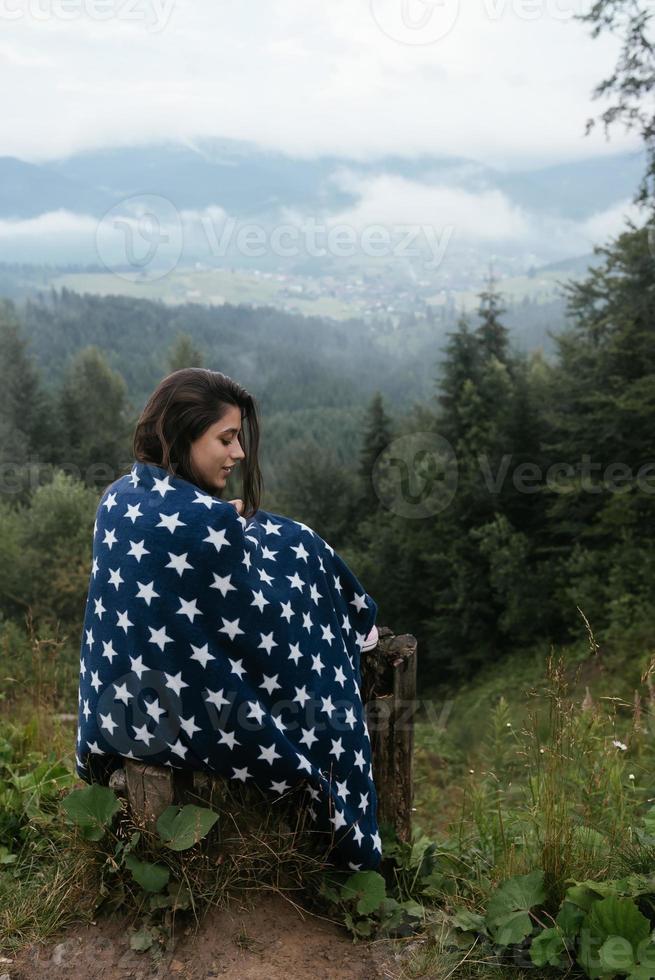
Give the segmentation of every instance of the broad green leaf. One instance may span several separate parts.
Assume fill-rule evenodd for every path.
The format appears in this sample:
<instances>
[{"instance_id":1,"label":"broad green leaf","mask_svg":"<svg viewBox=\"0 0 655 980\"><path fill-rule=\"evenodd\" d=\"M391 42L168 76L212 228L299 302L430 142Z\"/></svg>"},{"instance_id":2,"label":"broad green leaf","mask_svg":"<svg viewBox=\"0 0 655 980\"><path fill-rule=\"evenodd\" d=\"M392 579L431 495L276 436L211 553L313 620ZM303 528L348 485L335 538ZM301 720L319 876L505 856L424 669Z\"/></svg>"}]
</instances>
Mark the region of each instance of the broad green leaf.
<instances>
[{"instance_id":1,"label":"broad green leaf","mask_svg":"<svg viewBox=\"0 0 655 980\"><path fill-rule=\"evenodd\" d=\"M454 926L465 931L480 932L486 935L488 934L484 916L474 913L467 909L461 909L451 916L451 921Z\"/></svg>"},{"instance_id":2,"label":"broad green leaf","mask_svg":"<svg viewBox=\"0 0 655 980\"><path fill-rule=\"evenodd\" d=\"M14 863L17 859L17 855L10 853L8 848L6 846L0 845L0 865L8 865Z\"/></svg>"},{"instance_id":3,"label":"broad green leaf","mask_svg":"<svg viewBox=\"0 0 655 980\"><path fill-rule=\"evenodd\" d=\"M611 896L595 903L585 920L585 924L604 940L611 935L623 937L636 947L639 942L650 935L650 922L639 910L632 899Z\"/></svg>"},{"instance_id":4,"label":"broad green leaf","mask_svg":"<svg viewBox=\"0 0 655 980\"><path fill-rule=\"evenodd\" d=\"M386 897L386 886L385 879L378 872L370 870L354 873L342 886L342 898L346 900L357 900L356 908L360 914L365 915L377 909Z\"/></svg>"},{"instance_id":5,"label":"broad green leaf","mask_svg":"<svg viewBox=\"0 0 655 980\"><path fill-rule=\"evenodd\" d=\"M580 947L578 959L590 978L597 978L606 975L609 967L604 966L600 951L604 947L603 957L607 961L615 949L617 957L623 955L626 948L626 942L633 951L633 962L637 948L647 954L643 941L650 939L650 922L642 915L632 899L610 896L594 903L580 927ZM605 946L606 941L611 938L613 942Z\"/></svg>"},{"instance_id":6,"label":"broad green leaf","mask_svg":"<svg viewBox=\"0 0 655 980\"><path fill-rule=\"evenodd\" d=\"M585 910L580 907L569 900L565 899L562 903L561 907L556 918L556 922L562 932L567 936L571 938L575 937L578 933L581 924L585 916Z\"/></svg>"},{"instance_id":7,"label":"broad green leaf","mask_svg":"<svg viewBox=\"0 0 655 980\"><path fill-rule=\"evenodd\" d=\"M618 972L629 973L633 971L635 967L634 953L632 945L628 940L621 936L609 936L599 949L599 958L601 967L605 970L614 974Z\"/></svg>"},{"instance_id":8,"label":"broad green leaf","mask_svg":"<svg viewBox=\"0 0 655 980\"><path fill-rule=\"evenodd\" d=\"M155 937L155 935L151 929L145 926L137 932L131 934L130 939L130 946L132 950L139 952L147 951L153 944Z\"/></svg>"},{"instance_id":9,"label":"broad green leaf","mask_svg":"<svg viewBox=\"0 0 655 980\"><path fill-rule=\"evenodd\" d=\"M78 790L73 790L62 802L62 806L69 817L80 829L83 836L88 840L98 841L102 838L114 815L120 808L120 803L115 794L111 789L94 784Z\"/></svg>"},{"instance_id":10,"label":"broad green leaf","mask_svg":"<svg viewBox=\"0 0 655 980\"><path fill-rule=\"evenodd\" d=\"M566 965L562 955L566 949L561 932L556 928L552 927L544 930L533 939L530 948L530 956L534 964L539 967L547 966L562 967Z\"/></svg>"},{"instance_id":11,"label":"broad green leaf","mask_svg":"<svg viewBox=\"0 0 655 980\"><path fill-rule=\"evenodd\" d=\"M131 853L126 855L124 863L131 873L136 882L147 892L155 893L160 891L167 885L170 875L169 869L161 865L143 861L139 859Z\"/></svg>"},{"instance_id":12,"label":"broad green leaf","mask_svg":"<svg viewBox=\"0 0 655 980\"><path fill-rule=\"evenodd\" d=\"M218 819L218 814L210 809L189 804L181 808L177 806L168 806L160 816L157 822L157 829L166 846L175 851L186 850L205 837L214 825Z\"/></svg>"},{"instance_id":13,"label":"broad green leaf","mask_svg":"<svg viewBox=\"0 0 655 980\"><path fill-rule=\"evenodd\" d=\"M532 931L533 925L527 910L545 901L545 894L542 871L537 870L525 875L512 877L501 884L489 901L485 920L495 942L504 945L521 942Z\"/></svg>"}]
</instances>

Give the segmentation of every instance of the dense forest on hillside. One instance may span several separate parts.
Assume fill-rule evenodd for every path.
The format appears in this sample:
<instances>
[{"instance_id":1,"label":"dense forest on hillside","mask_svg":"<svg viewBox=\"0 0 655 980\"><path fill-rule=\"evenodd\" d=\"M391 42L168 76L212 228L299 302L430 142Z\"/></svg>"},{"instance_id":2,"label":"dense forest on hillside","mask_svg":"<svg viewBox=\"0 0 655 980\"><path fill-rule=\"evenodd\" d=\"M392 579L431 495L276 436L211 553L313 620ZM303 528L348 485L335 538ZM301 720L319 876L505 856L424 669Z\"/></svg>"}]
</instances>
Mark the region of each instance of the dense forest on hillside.
<instances>
[{"instance_id":1,"label":"dense forest on hillside","mask_svg":"<svg viewBox=\"0 0 655 980\"><path fill-rule=\"evenodd\" d=\"M477 316L462 318L444 346L429 351L435 386L429 399L414 398L411 371L365 335L309 318L295 319L270 309L181 307L62 293L19 309L6 302L1 320L3 467L11 476L11 492L3 492L0 536L3 615L15 618L24 604L36 605L39 617L63 617L74 628L81 614L93 508L98 491L130 464L132 428L145 397L160 377L175 367L201 363L224 371L251 389L261 405L266 508L310 523L349 559L381 606L380 621L415 633L421 640L424 679L471 676L479 666L516 647L565 639L580 629L581 610L601 636L650 634L655 602L652 537L655 445L652 428L655 352L652 337L653 263L646 229L631 228L605 249L585 280L568 285L570 328L557 338L557 359L552 363L539 352L525 354L510 343L501 297L492 279L480 295ZM78 482L63 484L62 465Z\"/></svg>"}]
</instances>

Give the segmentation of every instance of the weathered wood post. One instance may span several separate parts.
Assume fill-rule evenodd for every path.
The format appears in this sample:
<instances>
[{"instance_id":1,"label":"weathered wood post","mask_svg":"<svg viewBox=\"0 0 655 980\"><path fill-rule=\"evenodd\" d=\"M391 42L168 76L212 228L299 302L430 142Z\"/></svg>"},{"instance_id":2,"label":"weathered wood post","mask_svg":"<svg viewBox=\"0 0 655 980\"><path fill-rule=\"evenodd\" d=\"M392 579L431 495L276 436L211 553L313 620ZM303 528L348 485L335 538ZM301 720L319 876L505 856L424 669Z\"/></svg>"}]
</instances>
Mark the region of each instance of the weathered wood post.
<instances>
[{"instance_id":1,"label":"weathered wood post","mask_svg":"<svg viewBox=\"0 0 655 980\"><path fill-rule=\"evenodd\" d=\"M379 639L376 647L361 654L361 695L371 742L373 776L378 796L378 823L391 825L400 840L411 840L411 820L413 796L413 760L414 713L416 693L416 638L409 634L396 635L387 627L378 627ZM154 765L126 758L121 769L112 775L110 785L125 795L137 823L154 830L158 818L165 808L174 803L183 803L196 796L205 797L208 784L223 783L222 777Z\"/></svg>"},{"instance_id":2,"label":"weathered wood post","mask_svg":"<svg viewBox=\"0 0 655 980\"><path fill-rule=\"evenodd\" d=\"M380 627L377 647L363 653L361 658L362 694L371 741L373 777L378 797L378 823L391 825L399 839L409 842L412 838L414 716L416 700L417 640L412 634L395 635L389 627Z\"/></svg>"}]
</instances>

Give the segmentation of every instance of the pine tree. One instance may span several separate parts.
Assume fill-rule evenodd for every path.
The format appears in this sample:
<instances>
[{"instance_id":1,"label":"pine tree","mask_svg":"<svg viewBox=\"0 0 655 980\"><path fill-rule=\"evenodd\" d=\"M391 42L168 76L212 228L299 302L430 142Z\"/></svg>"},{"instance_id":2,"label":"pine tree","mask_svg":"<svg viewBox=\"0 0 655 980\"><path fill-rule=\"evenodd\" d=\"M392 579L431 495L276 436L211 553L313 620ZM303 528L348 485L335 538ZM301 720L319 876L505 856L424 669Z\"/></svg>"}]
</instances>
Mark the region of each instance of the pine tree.
<instances>
[{"instance_id":1,"label":"pine tree","mask_svg":"<svg viewBox=\"0 0 655 980\"><path fill-rule=\"evenodd\" d=\"M168 359L169 372L173 372L179 369L190 367L200 367L204 366L204 361L202 353L194 346L193 339L189 334L180 332L176 337L169 354Z\"/></svg>"},{"instance_id":2,"label":"pine tree","mask_svg":"<svg viewBox=\"0 0 655 980\"><path fill-rule=\"evenodd\" d=\"M65 442L65 455L62 464L89 485L103 486L115 479L131 455L129 441L129 422L125 383L121 375L110 368L104 355L97 347L89 346L79 352L69 366L60 391L60 410Z\"/></svg>"},{"instance_id":3,"label":"pine tree","mask_svg":"<svg viewBox=\"0 0 655 980\"><path fill-rule=\"evenodd\" d=\"M364 431L359 463L359 473L362 489L358 505L365 514L373 513L378 510L380 503L375 487L376 462L384 451L388 448L392 438L391 424L384 407L384 402L381 394L378 390L373 396L367 410L364 426Z\"/></svg>"},{"instance_id":4,"label":"pine tree","mask_svg":"<svg viewBox=\"0 0 655 980\"><path fill-rule=\"evenodd\" d=\"M479 301L478 316L481 322L476 332L480 347L482 359L486 362L493 356L503 363L507 362L509 343L509 331L501 322L500 318L507 311L502 305L496 287L496 281L490 271L487 287L478 294Z\"/></svg>"}]
</instances>

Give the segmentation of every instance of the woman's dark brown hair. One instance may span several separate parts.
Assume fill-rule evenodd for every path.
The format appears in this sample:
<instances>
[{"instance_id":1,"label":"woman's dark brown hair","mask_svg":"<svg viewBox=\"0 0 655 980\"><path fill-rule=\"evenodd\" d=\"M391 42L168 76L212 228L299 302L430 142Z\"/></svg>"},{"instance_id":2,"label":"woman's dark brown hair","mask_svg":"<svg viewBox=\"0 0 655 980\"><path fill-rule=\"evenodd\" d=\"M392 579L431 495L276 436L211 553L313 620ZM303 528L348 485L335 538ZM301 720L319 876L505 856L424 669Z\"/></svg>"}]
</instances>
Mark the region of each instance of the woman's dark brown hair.
<instances>
[{"instance_id":1,"label":"woman's dark brown hair","mask_svg":"<svg viewBox=\"0 0 655 980\"><path fill-rule=\"evenodd\" d=\"M258 458L260 432L257 406L254 398L239 384L223 373L199 367L191 367L174 371L161 381L148 400L137 423L133 440L133 455L138 461L159 466L217 496L216 488L207 487L201 477L194 469L191 459L191 444L205 432L209 426L221 420L230 406L240 407L243 427L237 438L246 456L240 463L242 483L243 517L250 517L260 508L262 481Z\"/></svg>"}]
</instances>

